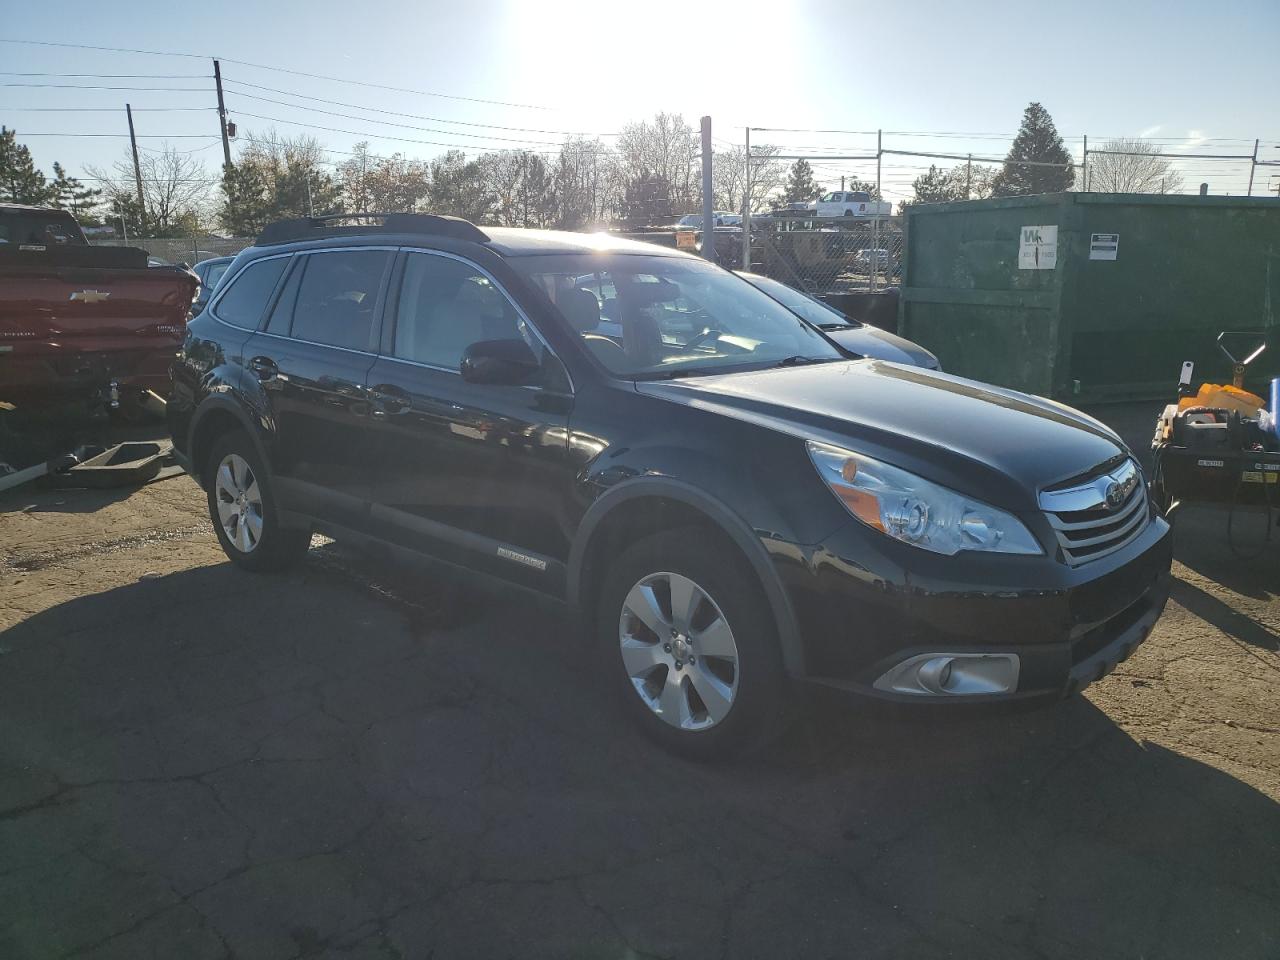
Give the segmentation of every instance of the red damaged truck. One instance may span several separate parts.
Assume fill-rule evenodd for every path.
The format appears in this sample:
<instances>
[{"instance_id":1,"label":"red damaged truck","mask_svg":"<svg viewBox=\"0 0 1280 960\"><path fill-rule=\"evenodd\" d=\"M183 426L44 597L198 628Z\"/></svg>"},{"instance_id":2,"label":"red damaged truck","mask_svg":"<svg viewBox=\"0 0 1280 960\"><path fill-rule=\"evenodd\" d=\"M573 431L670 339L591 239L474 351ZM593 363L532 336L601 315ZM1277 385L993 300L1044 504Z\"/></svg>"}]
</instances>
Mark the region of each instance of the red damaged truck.
<instances>
[{"instance_id":1,"label":"red damaged truck","mask_svg":"<svg viewBox=\"0 0 1280 960\"><path fill-rule=\"evenodd\" d=\"M66 211L0 203L0 400L20 409L82 400L110 408L134 403L147 389L167 397L170 364L183 342L189 308L198 291L198 277L183 266L148 266L148 252L139 248L90 246L77 221Z\"/></svg>"}]
</instances>

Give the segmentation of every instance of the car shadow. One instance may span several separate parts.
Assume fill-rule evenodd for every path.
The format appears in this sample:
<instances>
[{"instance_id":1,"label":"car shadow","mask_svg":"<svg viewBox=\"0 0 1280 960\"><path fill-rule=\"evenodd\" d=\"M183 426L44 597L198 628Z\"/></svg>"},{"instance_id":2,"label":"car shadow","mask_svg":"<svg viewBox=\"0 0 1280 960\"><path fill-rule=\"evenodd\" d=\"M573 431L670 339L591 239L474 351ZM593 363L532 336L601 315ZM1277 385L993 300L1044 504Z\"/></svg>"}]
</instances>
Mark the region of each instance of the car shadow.
<instances>
[{"instance_id":1,"label":"car shadow","mask_svg":"<svg viewBox=\"0 0 1280 960\"><path fill-rule=\"evenodd\" d=\"M1276 956L1280 805L1221 769L1133 738L1083 696L1038 713L1003 716L932 715L914 721L829 701L806 703L794 728L765 753L704 766L671 757L635 733L617 707L623 688L601 683L594 653L565 617L509 594L501 599L353 557L333 546L314 549L299 570L252 577L223 562L68 600L0 633L0 954L59 955L108 942L122 955L198 954L255 956L354 949L368 936L400 955L580 955L849 956L887 957Z\"/></svg>"}]
</instances>

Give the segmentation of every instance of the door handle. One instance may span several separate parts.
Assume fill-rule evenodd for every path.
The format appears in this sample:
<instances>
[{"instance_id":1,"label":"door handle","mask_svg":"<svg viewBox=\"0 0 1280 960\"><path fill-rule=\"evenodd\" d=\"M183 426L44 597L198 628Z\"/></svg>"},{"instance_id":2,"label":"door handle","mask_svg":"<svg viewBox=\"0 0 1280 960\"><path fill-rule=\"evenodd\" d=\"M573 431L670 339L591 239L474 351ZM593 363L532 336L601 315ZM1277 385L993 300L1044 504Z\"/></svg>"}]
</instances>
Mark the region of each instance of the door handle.
<instances>
[{"instance_id":1,"label":"door handle","mask_svg":"<svg viewBox=\"0 0 1280 960\"><path fill-rule=\"evenodd\" d=\"M391 385L383 384L370 388L368 395L373 405L372 415L377 416L387 416L407 413L411 406L411 402L407 394L399 388Z\"/></svg>"},{"instance_id":2,"label":"door handle","mask_svg":"<svg viewBox=\"0 0 1280 960\"><path fill-rule=\"evenodd\" d=\"M248 366L260 382L268 382L276 379L279 373L277 364L269 358L264 356L256 356L249 360Z\"/></svg>"}]
</instances>

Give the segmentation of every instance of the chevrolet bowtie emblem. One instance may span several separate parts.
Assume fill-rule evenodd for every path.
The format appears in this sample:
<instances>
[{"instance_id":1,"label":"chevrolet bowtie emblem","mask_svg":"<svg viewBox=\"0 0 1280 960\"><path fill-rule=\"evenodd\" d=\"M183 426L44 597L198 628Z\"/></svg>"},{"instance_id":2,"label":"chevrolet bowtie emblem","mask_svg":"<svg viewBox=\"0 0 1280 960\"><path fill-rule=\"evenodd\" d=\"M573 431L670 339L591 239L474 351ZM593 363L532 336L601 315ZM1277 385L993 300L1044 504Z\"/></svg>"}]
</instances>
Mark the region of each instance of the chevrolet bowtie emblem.
<instances>
[{"instance_id":1,"label":"chevrolet bowtie emblem","mask_svg":"<svg viewBox=\"0 0 1280 960\"><path fill-rule=\"evenodd\" d=\"M106 300L110 296L110 292L88 289L70 293L69 301L80 301L88 303L96 303Z\"/></svg>"}]
</instances>

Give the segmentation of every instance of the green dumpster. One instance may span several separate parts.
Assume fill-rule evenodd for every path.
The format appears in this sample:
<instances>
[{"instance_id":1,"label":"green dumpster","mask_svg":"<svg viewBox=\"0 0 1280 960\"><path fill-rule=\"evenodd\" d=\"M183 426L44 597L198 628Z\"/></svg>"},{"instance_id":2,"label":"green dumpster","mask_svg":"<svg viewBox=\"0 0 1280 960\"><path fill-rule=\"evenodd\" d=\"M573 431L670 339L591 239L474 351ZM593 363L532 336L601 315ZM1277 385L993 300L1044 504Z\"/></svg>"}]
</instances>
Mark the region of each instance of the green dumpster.
<instances>
[{"instance_id":1,"label":"green dumpster","mask_svg":"<svg viewBox=\"0 0 1280 960\"><path fill-rule=\"evenodd\" d=\"M908 206L906 213L906 248L899 317L899 333L935 351L947 372L1077 403L1172 396L1183 360L1196 362L1196 379L1230 383L1231 367L1214 342L1221 330L1250 331L1266 338L1268 348L1250 368L1246 383L1257 391L1280 371L1280 200L1256 198L1066 193L1023 197Z\"/></svg>"}]
</instances>

